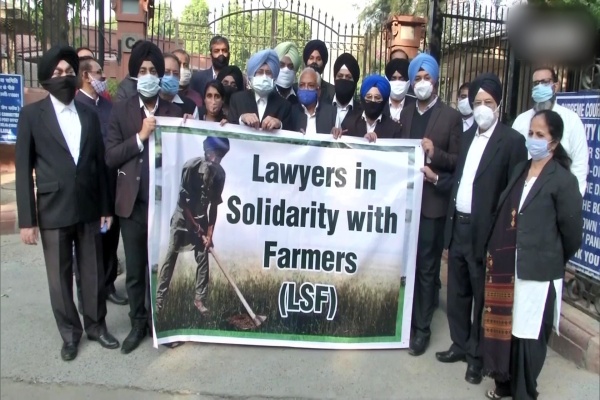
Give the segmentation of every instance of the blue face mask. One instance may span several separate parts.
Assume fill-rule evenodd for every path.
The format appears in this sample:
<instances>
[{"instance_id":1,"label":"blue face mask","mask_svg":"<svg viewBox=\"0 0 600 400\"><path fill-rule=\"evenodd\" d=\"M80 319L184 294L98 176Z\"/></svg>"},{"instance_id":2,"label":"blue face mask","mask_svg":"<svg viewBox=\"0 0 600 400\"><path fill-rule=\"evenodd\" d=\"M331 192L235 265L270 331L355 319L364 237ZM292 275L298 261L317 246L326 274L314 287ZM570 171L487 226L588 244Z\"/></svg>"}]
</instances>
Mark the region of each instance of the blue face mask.
<instances>
[{"instance_id":1,"label":"blue face mask","mask_svg":"<svg viewBox=\"0 0 600 400\"><path fill-rule=\"evenodd\" d=\"M537 161L545 158L549 156L550 154L549 146L549 142L544 139L535 138L528 136L526 140L526 147L533 160Z\"/></svg>"},{"instance_id":2,"label":"blue face mask","mask_svg":"<svg viewBox=\"0 0 600 400\"><path fill-rule=\"evenodd\" d=\"M317 90L305 89L299 89L297 95L298 95L298 99L301 104L305 106L308 106L316 103L318 98L318 94Z\"/></svg>"},{"instance_id":3,"label":"blue face mask","mask_svg":"<svg viewBox=\"0 0 600 400\"><path fill-rule=\"evenodd\" d=\"M142 96L147 98L151 98L157 95L160 89L160 80L157 76L150 74L146 74L141 76L137 80L137 90Z\"/></svg>"},{"instance_id":4,"label":"blue face mask","mask_svg":"<svg viewBox=\"0 0 600 400\"><path fill-rule=\"evenodd\" d=\"M179 79L176 77L172 75L165 75L161 80L160 88L161 88L162 93L173 96L178 93L179 89Z\"/></svg>"},{"instance_id":5,"label":"blue face mask","mask_svg":"<svg viewBox=\"0 0 600 400\"><path fill-rule=\"evenodd\" d=\"M537 103L541 103L550 100L554 94L552 89L552 85L538 84L532 90L532 99Z\"/></svg>"}]
</instances>

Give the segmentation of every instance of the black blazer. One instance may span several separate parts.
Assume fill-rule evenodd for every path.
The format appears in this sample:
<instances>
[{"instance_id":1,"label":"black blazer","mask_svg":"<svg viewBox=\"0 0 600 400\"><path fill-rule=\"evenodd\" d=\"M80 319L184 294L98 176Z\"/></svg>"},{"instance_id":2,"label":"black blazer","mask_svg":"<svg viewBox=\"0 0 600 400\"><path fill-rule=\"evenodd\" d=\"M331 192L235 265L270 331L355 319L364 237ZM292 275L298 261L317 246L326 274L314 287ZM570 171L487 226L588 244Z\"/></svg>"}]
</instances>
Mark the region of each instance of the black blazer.
<instances>
[{"instance_id":1,"label":"black blazer","mask_svg":"<svg viewBox=\"0 0 600 400\"><path fill-rule=\"evenodd\" d=\"M405 107L410 104L414 104L416 102L416 98L414 97L409 96L405 96L404 106L402 107ZM389 101L387 102L386 103L383 112L383 114L387 116L387 117L391 117Z\"/></svg>"},{"instance_id":2,"label":"black blazer","mask_svg":"<svg viewBox=\"0 0 600 400\"><path fill-rule=\"evenodd\" d=\"M502 123L498 122L485 148L478 166L472 188L471 218L472 240L473 252L477 261L482 262L485 258L485 242L493 221L494 215L500 195L506 187L513 171L517 164L527 160L527 151L524 137L518 132ZM452 240L454 217L456 209L456 198L461 179L466 166L465 164L468 152L476 133L477 128L475 124L463 134L457 165L454 175L447 215L445 230L445 249L451 245ZM438 185L444 184L438 181Z\"/></svg>"},{"instance_id":3,"label":"black blazer","mask_svg":"<svg viewBox=\"0 0 600 400\"><path fill-rule=\"evenodd\" d=\"M323 103L327 103L331 104L335 95L335 86L332 84L324 80L321 80L321 88L319 102Z\"/></svg>"},{"instance_id":4,"label":"black blazer","mask_svg":"<svg viewBox=\"0 0 600 400\"><path fill-rule=\"evenodd\" d=\"M106 163L110 168L118 168L122 172L117 175L115 210L116 216L130 218L139 191L143 152L139 151L136 135L140 132L143 123L139 99L137 95L124 102L118 107L114 107L110 119L107 138ZM155 116L176 117L182 117L183 113L179 107L167 101L160 100Z\"/></svg>"},{"instance_id":5,"label":"black blazer","mask_svg":"<svg viewBox=\"0 0 600 400\"><path fill-rule=\"evenodd\" d=\"M197 107L196 103L194 101L187 97L182 95L179 95L179 96L183 103L175 103L173 102L174 105L180 108L183 114L188 114L193 115L193 114Z\"/></svg>"},{"instance_id":6,"label":"black blazer","mask_svg":"<svg viewBox=\"0 0 600 400\"><path fill-rule=\"evenodd\" d=\"M193 71L189 86L201 95L203 100L205 96L205 89L208 82L214 79L213 76L213 71L211 66L207 69L197 71Z\"/></svg>"},{"instance_id":7,"label":"black blazer","mask_svg":"<svg viewBox=\"0 0 600 400\"><path fill-rule=\"evenodd\" d=\"M119 83L117 93L117 97L115 102L118 102L129 99L131 97L137 95L137 81L130 78L127 74Z\"/></svg>"},{"instance_id":8,"label":"black blazer","mask_svg":"<svg viewBox=\"0 0 600 400\"><path fill-rule=\"evenodd\" d=\"M328 103L319 103L316 110L316 127L317 133L324 134L329 134L335 125L336 119L336 110L334 106ZM306 131L307 123L307 116L302 105L298 104L292 107L293 121L293 131L299 132L302 130Z\"/></svg>"},{"instance_id":9,"label":"black blazer","mask_svg":"<svg viewBox=\"0 0 600 400\"><path fill-rule=\"evenodd\" d=\"M519 279L538 281L549 281L564 277L564 267L567 261L575 254L582 244L583 225L582 204L582 197L578 188L578 181L574 175L554 160L550 160L544 167L525 200L517 217L517 264ZM515 167L509 183L500 197L498 204L499 211L518 178L529 169L532 161L525 161ZM490 235L493 230L492 224Z\"/></svg>"},{"instance_id":10,"label":"black blazer","mask_svg":"<svg viewBox=\"0 0 600 400\"><path fill-rule=\"evenodd\" d=\"M347 129L349 125L352 125L357 117L362 115L363 111L362 106L359 99L355 98L353 101L353 105L351 110L347 113L342 122L341 127L343 129ZM333 105L336 115L336 121L337 119L337 106L333 104L333 99L331 103Z\"/></svg>"},{"instance_id":11,"label":"black blazer","mask_svg":"<svg viewBox=\"0 0 600 400\"><path fill-rule=\"evenodd\" d=\"M49 96L39 101L28 105L22 108L19 118L15 160L16 176L16 188L19 228L37 227L41 229L56 229L70 226L80 223L99 222L101 217L112 215L107 182L107 175L104 160L104 147L100 123L96 112L75 100L75 105L81 125L80 155L76 165L73 159L61 129L52 103ZM37 199L34 193L33 169L36 175Z\"/></svg>"},{"instance_id":12,"label":"black blazer","mask_svg":"<svg viewBox=\"0 0 600 400\"><path fill-rule=\"evenodd\" d=\"M240 116L246 113L253 113L258 115L258 109L254 91L250 90L235 92L231 97L229 106L228 121L233 124L239 124ZM282 122L282 129L287 130L294 130L291 106L289 102L284 99L274 90L268 95L266 108L261 123L265 117L270 116L276 118Z\"/></svg>"},{"instance_id":13,"label":"black blazer","mask_svg":"<svg viewBox=\"0 0 600 400\"><path fill-rule=\"evenodd\" d=\"M401 125L394 121L390 118L382 114L381 119L376 125L375 132L378 138L382 139L401 138ZM346 136L364 137L367 132L367 128L365 120L362 118L362 114L353 113L351 118L346 125L344 122L342 125L343 129L347 129Z\"/></svg>"}]
</instances>

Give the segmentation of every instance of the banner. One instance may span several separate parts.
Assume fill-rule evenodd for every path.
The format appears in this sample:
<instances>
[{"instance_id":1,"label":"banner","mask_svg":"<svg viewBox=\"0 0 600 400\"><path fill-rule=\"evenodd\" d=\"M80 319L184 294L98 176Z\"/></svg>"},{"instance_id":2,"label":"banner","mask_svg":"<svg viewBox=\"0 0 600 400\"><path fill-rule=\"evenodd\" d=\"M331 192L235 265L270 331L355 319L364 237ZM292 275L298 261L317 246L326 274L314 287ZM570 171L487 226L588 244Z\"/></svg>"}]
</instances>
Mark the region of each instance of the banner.
<instances>
[{"instance_id":1,"label":"banner","mask_svg":"<svg viewBox=\"0 0 600 400\"><path fill-rule=\"evenodd\" d=\"M409 342L415 264L423 180L423 153L419 140L380 140L373 144L357 138L332 139L330 135L304 136L295 132L259 133L240 126L188 120L183 127L180 118L157 118L157 128L151 140L149 230L149 257L155 338L154 345L186 341L314 348L351 349L406 348ZM216 143L215 139L228 138L230 149L219 162L211 150L205 154L204 145ZM215 226L210 251L204 250L212 228L211 223Z\"/></svg>"},{"instance_id":2,"label":"banner","mask_svg":"<svg viewBox=\"0 0 600 400\"><path fill-rule=\"evenodd\" d=\"M15 74L0 74L0 143L8 144L12 144L16 143L17 129L19 115L20 111L24 104L24 99L23 76Z\"/></svg>"},{"instance_id":3,"label":"banner","mask_svg":"<svg viewBox=\"0 0 600 400\"><path fill-rule=\"evenodd\" d=\"M582 247L570 261L578 270L600 281L600 231L599 227L600 221L600 92L596 91L583 91L585 92L557 93L557 103L576 112L584 124L589 148L589 171L587 181L587 188L583 202L584 229Z\"/></svg>"}]
</instances>

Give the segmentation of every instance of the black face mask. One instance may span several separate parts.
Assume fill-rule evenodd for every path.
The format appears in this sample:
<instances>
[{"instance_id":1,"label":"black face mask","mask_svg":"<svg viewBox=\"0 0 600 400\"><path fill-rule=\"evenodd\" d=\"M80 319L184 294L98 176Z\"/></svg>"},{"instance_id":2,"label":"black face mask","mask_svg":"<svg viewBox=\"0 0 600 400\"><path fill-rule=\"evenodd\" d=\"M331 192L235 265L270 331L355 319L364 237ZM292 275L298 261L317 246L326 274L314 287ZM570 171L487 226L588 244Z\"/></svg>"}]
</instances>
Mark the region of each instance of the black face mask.
<instances>
[{"instance_id":1,"label":"black face mask","mask_svg":"<svg viewBox=\"0 0 600 400\"><path fill-rule=\"evenodd\" d=\"M356 82L344 79L336 79L334 83L336 100L343 105L348 104L353 97L356 89Z\"/></svg>"},{"instance_id":2,"label":"black face mask","mask_svg":"<svg viewBox=\"0 0 600 400\"><path fill-rule=\"evenodd\" d=\"M228 105L231 97L234 93L238 91L238 89L230 86L224 86L224 103Z\"/></svg>"},{"instance_id":3,"label":"black face mask","mask_svg":"<svg viewBox=\"0 0 600 400\"><path fill-rule=\"evenodd\" d=\"M220 70L228 66L229 62L229 57L227 57L223 55L219 55L217 58L211 57L213 67L217 70Z\"/></svg>"},{"instance_id":4,"label":"black face mask","mask_svg":"<svg viewBox=\"0 0 600 400\"><path fill-rule=\"evenodd\" d=\"M46 90L63 104L70 104L73 99L74 99L77 87L77 76L64 76L62 77L58 77L52 78L42 82L42 87Z\"/></svg>"},{"instance_id":5,"label":"black face mask","mask_svg":"<svg viewBox=\"0 0 600 400\"><path fill-rule=\"evenodd\" d=\"M323 67L316 63L313 63L307 66L317 71L320 74L324 73L323 72Z\"/></svg>"},{"instance_id":6,"label":"black face mask","mask_svg":"<svg viewBox=\"0 0 600 400\"><path fill-rule=\"evenodd\" d=\"M374 120L378 118L382 113L385 106L385 102L383 101L378 103L376 102L367 102L363 100L362 103L365 114L367 118Z\"/></svg>"}]
</instances>

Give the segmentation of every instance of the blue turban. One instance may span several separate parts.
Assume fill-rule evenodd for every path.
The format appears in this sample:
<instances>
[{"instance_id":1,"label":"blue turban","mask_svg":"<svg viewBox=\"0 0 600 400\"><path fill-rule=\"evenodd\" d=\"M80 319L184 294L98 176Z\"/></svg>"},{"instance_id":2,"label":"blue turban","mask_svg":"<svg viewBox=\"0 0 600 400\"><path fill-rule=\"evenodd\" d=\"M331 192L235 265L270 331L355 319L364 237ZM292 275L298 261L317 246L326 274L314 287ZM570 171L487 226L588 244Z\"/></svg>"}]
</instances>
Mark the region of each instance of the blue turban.
<instances>
[{"instance_id":1,"label":"blue turban","mask_svg":"<svg viewBox=\"0 0 600 400\"><path fill-rule=\"evenodd\" d=\"M278 77L280 69L280 63L279 58L277 54L274 50L270 49L266 49L258 52L251 56L248 62L247 67L247 75L249 79L255 76L257 70L264 64L268 64L271 70L273 75L273 79L276 79Z\"/></svg>"},{"instance_id":2,"label":"blue turban","mask_svg":"<svg viewBox=\"0 0 600 400\"><path fill-rule=\"evenodd\" d=\"M380 92L383 98L384 102L387 102L389 99L391 88L389 81L385 77L378 75L370 75L363 80L360 92L361 96L361 99L364 99L367 93L371 88L376 87Z\"/></svg>"},{"instance_id":3,"label":"blue turban","mask_svg":"<svg viewBox=\"0 0 600 400\"><path fill-rule=\"evenodd\" d=\"M409 79L412 85L418 72L422 69L427 72L436 83L438 82L439 74L439 66L436 60L429 54L421 53L414 58L410 63L408 70Z\"/></svg>"}]
</instances>

